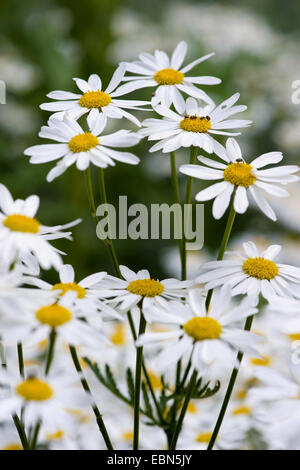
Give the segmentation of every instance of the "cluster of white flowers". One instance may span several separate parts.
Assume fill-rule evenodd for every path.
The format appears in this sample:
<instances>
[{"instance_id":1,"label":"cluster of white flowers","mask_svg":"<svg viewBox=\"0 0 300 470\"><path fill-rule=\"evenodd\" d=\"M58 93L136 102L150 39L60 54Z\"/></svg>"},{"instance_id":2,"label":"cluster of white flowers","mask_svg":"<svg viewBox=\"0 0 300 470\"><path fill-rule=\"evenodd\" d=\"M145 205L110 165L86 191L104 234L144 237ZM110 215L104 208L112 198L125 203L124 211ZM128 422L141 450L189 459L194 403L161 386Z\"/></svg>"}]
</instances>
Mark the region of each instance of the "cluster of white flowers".
<instances>
[{"instance_id":1,"label":"cluster of white flowers","mask_svg":"<svg viewBox=\"0 0 300 470\"><path fill-rule=\"evenodd\" d=\"M270 151L247 162L236 140L238 130L249 126L251 121L232 117L246 110L246 106L237 104L239 92L217 105L198 85L215 85L222 81L214 77L188 75L191 69L214 55L209 54L184 66L187 44L181 41L170 58L164 51L156 50L154 54L142 53L137 61L120 64L104 92L100 76L92 74L87 81L74 78L80 93L54 91L47 95L55 101L42 104L41 109L55 112L38 135L56 143L38 145L24 150L33 164L58 161L46 178L51 181L66 171L74 163L80 171L88 171L93 164L101 170L118 163L139 164L139 157L120 149L133 147L145 136L156 142L149 152L173 153L180 148L191 148L191 161L178 169L182 174L202 180L219 181L197 193L196 201L213 200L213 216L219 220L231 206L218 260L202 264L195 279L155 279L146 268L136 272L124 266L118 266L119 277L103 272L94 273L77 283L72 265L63 264L61 251L51 245L50 241L62 238L72 239L69 229L81 221L50 227L42 224L36 217L40 199L35 195L15 200L4 185L0 184L0 325L2 366L0 372L0 449L121 449L140 448L202 449L211 444L224 449L265 447L276 448L299 445L294 431L298 423L299 375L294 367L289 378L286 373L289 352L296 362L300 327L298 320L300 268L273 261L282 248L273 244L260 253L255 243L250 241L243 244L244 253L234 252L231 258L223 260L235 214L246 213L251 196L263 214L275 221L277 216L263 195L263 191L274 197L288 197L288 192L280 186L299 181L297 165L277 166L283 158L282 152ZM228 413L221 428L214 428L230 371L234 369L226 396L234 383L244 353L237 389L230 402ZM110 134L105 131L108 121L124 118L141 128L136 132L122 129ZM155 89L150 102L117 98L145 86ZM57 283L52 285L44 281L40 272L53 267L58 273ZM127 110L152 110L158 115L141 122ZM198 149L205 151L209 156L197 156L201 165L195 163ZM228 136L225 147L219 142L219 136ZM261 316L262 302L270 305ZM184 264L185 243L182 239L181 247ZM157 425L157 433L144 423ZM138 441L139 414L141 437ZM249 332L255 315L253 332Z\"/></svg>"}]
</instances>

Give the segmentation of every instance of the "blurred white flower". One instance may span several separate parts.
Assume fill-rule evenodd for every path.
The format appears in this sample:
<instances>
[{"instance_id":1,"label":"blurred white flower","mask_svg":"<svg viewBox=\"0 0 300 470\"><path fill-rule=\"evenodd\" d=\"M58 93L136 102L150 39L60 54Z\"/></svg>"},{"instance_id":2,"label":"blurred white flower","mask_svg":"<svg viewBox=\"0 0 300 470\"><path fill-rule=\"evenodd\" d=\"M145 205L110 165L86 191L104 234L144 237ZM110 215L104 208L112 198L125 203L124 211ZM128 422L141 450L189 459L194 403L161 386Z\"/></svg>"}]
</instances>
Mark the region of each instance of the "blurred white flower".
<instances>
[{"instance_id":1,"label":"blurred white flower","mask_svg":"<svg viewBox=\"0 0 300 470\"><path fill-rule=\"evenodd\" d=\"M257 309L253 307L251 299L244 299L238 306L231 307L231 289L226 285L214 295L208 313L205 306L205 298L200 289L192 289L189 293L188 304L172 301L164 306L153 306L151 310L145 312L145 316L148 322L154 321L158 323L172 325L178 328L165 332L146 333L140 336L137 341L137 346L147 346L153 344L160 346L161 351L156 358L156 363L160 370L165 370L183 357L186 361L191 360L193 366L202 376L206 376L211 366L216 363L234 366L235 355L238 350L252 354L256 354L256 344L261 338L240 328L237 323L249 316L257 313Z\"/></svg>"},{"instance_id":2,"label":"blurred white flower","mask_svg":"<svg viewBox=\"0 0 300 470\"><path fill-rule=\"evenodd\" d=\"M58 299L69 292L73 292L77 295L74 299L74 305L77 311L81 311L84 317L87 311L89 314L92 312L96 313L100 311L109 319L123 319L118 313L103 302L101 302L102 296L101 290L98 285L108 273L104 272L100 272L90 275L79 282L75 282L75 275L73 267L70 265L62 265L59 269L60 282L53 285L50 284L37 277L29 276L24 276L23 279L24 284L34 285L43 291L51 291L57 294Z\"/></svg>"},{"instance_id":3,"label":"blurred white flower","mask_svg":"<svg viewBox=\"0 0 300 470\"><path fill-rule=\"evenodd\" d=\"M50 375L47 377L35 368L28 371L24 379L20 378L19 371L0 370L0 382L1 386L5 391L5 395L1 397L0 412L1 420L10 420L12 415L19 414L23 406L26 419L26 427L36 426L40 420L47 424L49 432L56 432L57 429L72 428L71 418L66 411L66 407L77 406L83 406L88 400L83 391L79 388L77 383L74 384L74 376L59 370L52 370Z\"/></svg>"},{"instance_id":4,"label":"blurred white flower","mask_svg":"<svg viewBox=\"0 0 300 470\"><path fill-rule=\"evenodd\" d=\"M0 214L0 241L1 255L6 263L10 264L20 260L32 268L32 263L30 260L30 255L34 255L41 267L45 269L49 269L53 266L58 270L62 262L60 255L61 252L50 244L49 240L64 238L71 240L71 232L64 232L64 230L78 224L82 221L78 219L68 224L53 226L53 227L42 225L35 217L40 201L38 196L34 195L30 196L25 200L18 199L14 201L8 189L2 184L0 184L0 207L2 211Z\"/></svg>"}]
</instances>

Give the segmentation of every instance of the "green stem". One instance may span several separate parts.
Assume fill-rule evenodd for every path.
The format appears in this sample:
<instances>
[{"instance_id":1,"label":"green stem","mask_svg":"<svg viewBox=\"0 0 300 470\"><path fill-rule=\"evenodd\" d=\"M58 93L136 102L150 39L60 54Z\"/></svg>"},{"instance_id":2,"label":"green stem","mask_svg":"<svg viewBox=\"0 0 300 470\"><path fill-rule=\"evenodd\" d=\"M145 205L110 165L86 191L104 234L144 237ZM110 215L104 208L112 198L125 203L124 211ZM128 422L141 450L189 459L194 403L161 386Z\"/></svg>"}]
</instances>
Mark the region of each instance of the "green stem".
<instances>
[{"instance_id":1,"label":"green stem","mask_svg":"<svg viewBox=\"0 0 300 470\"><path fill-rule=\"evenodd\" d=\"M182 212L183 210L181 205L181 201L179 187L178 177L176 163L176 159L175 152L171 152L170 154L171 176L175 202L181 206ZM184 265L185 267L184 248L183 250L184 242L184 236L183 215L180 222L181 224L181 239L179 239L179 249L181 264L181 278L183 279L185 276L185 270ZM177 361L176 374L176 392L179 385L180 380L181 366L181 360ZM174 411L176 404L174 401Z\"/></svg>"},{"instance_id":2,"label":"green stem","mask_svg":"<svg viewBox=\"0 0 300 470\"><path fill-rule=\"evenodd\" d=\"M145 377L149 390L155 406L160 423L163 424L164 420L161 409L156 397L148 372L145 364L143 359L142 361L142 365L143 373ZM128 313L127 311L127 316L132 335L134 342L137 340L137 336L134 324L130 310Z\"/></svg>"},{"instance_id":3,"label":"green stem","mask_svg":"<svg viewBox=\"0 0 300 470\"><path fill-rule=\"evenodd\" d=\"M233 369L229 382L223 402L220 411L217 421L207 448L207 450L212 450L216 440L224 418L232 393L238 373L239 367ZM246 331L250 331L252 325L253 319L253 314L246 319L244 330ZM240 350L237 355L237 361L239 366L243 358L243 354Z\"/></svg>"},{"instance_id":4,"label":"green stem","mask_svg":"<svg viewBox=\"0 0 300 470\"><path fill-rule=\"evenodd\" d=\"M198 371L194 370L192 375L187 389L185 398L178 421L177 421L174 433L171 442L169 449L171 450L175 450L176 448L177 442L182 426L184 419L188 406L190 400L196 383L197 377L197 372Z\"/></svg>"},{"instance_id":5,"label":"green stem","mask_svg":"<svg viewBox=\"0 0 300 470\"><path fill-rule=\"evenodd\" d=\"M56 340L56 332L54 328L52 328L49 337L49 344L47 356L45 371L45 375L48 375L53 359Z\"/></svg>"},{"instance_id":6,"label":"green stem","mask_svg":"<svg viewBox=\"0 0 300 470\"><path fill-rule=\"evenodd\" d=\"M190 359L187 365L184 375L182 379L182 381L180 385L180 388L183 388L185 384L187 378L192 365L191 360L192 359Z\"/></svg>"},{"instance_id":7,"label":"green stem","mask_svg":"<svg viewBox=\"0 0 300 470\"><path fill-rule=\"evenodd\" d=\"M25 378L24 377L24 363L23 352L22 343L18 343L17 348L18 356L19 370L21 377Z\"/></svg>"},{"instance_id":8,"label":"green stem","mask_svg":"<svg viewBox=\"0 0 300 470\"><path fill-rule=\"evenodd\" d=\"M185 225L188 227L188 223L184 224L184 210L182 215L183 219L182 225L183 229L183 236L182 245L183 255L182 280L185 280L187 275L186 262L187 264L186 242L184 231ZM188 175L187 180L185 199L184 203L186 204L190 204L191 202L192 188L193 181L193 177L189 176ZM190 150L190 164L195 164L197 155L197 148L193 146L192 146ZM186 220L188 219L189 213L190 212L188 212ZM187 211L190 211L189 207Z\"/></svg>"},{"instance_id":9,"label":"green stem","mask_svg":"<svg viewBox=\"0 0 300 470\"><path fill-rule=\"evenodd\" d=\"M223 259L226 248L228 244L229 239L232 229L236 214L233 204L234 199L234 195L233 193L232 201L229 214L228 217L227 222L222 241L220 247L217 259L219 261ZM206 309L208 310L211 300L213 292L213 289L209 289L206 300Z\"/></svg>"},{"instance_id":10,"label":"green stem","mask_svg":"<svg viewBox=\"0 0 300 470\"><path fill-rule=\"evenodd\" d=\"M1 364L0 366L5 369L7 366L6 361L6 357L5 348L4 344L0 338L0 358Z\"/></svg>"},{"instance_id":11,"label":"green stem","mask_svg":"<svg viewBox=\"0 0 300 470\"><path fill-rule=\"evenodd\" d=\"M171 152L170 154L171 176L174 195L175 202L181 206L181 202L179 188L178 177L177 172L176 161L175 152ZM183 244L184 228L182 222L183 222L183 218L182 217L180 222L181 226L181 237L178 241L179 249L181 264L181 274L183 277L184 273L184 259Z\"/></svg>"},{"instance_id":12,"label":"green stem","mask_svg":"<svg viewBox=\"0 0 300 470\"><path fill-rule=\"evenodd\" d=\"M38 422L35 427L33 435L31 442L30 447L31 450L35 450L37 445L39 432L40 430L41 425L41 421L38 421Z\"/></svg>"},{"instance_id":13,"label":"green stem","mask_svg":"<svg viewBox=\"0 0 300 470\"><path fill-rule=\"evenodd\" d=\"M139 444L139 425L140 403L141 376L142 369L143 355L143 347L137 347L136 352L136 360L135 379L134 402L134 427L133 446L133 450L138 450ZM142 312L140 312L139 337L145 332L146 328L146 321L144 317Z\"/></svg>"},{"instance_id":14,"label":"green stem","mask_svg":"<svg viewBox=\"0 0 300 470\"><path fill-rule=\"evenodd\" d=\"M91 390L87 381L83 375L83 372L79 360L76 350L75 346L69 345L71 355L75 368L79 375L82 386L85 392L91 397L93 401L92 408L95 415L97 424L100 432L104 440L108 450L114 450L111 442L104 422L101 414L92 396Z\"/></svg>"},{"instance_id":15,"label":"green stem","mask_svg":"<svg viewBox=\"0 0 300 470\"><path fill-rule=\"evenodd\" d=\"M98 223L98 221L96 213L96 207L94 195L93 191L93 187L90 167L88 167L85 171L85 175L87 192L88 198L91 214L96 224Z\"/></svg>"},{"instance_id":16,"label":"green stem","mask_svg":"<svg viewBox=\"0 0 300 470\"><path fill-rule=\"evenodd\" d=\"M29 444L25 431L24 427L18 416L16 414L14 415L13 416L13 420L17 431L24 450L29 450L30 448Z\"/></svg>"},{"instance_id":17,"label":"green stem","mask_svg":"<svg viewBox=\"0 0 300 470\"><path fill-rule=\"evenodd\" d=\"M92 216L97 226L98 223L98 218L96 212L96 206L94 194L90 167L85 172L86 180L86 184L90 210ZM112 240L108 238L108 239L103 240L109 251L115 270L118 276L121 277L118 260L117 257ZM100 182L101 191L100 189L102 200L105 203L107 203L106 197L106 193L104 183L104 173L102 168L102 175L99 182Z\"/></svg>"},{"instance_id":18,"label":"green stem","mask_svg":"<svg viewBox=\"0 0 300 470\"><path fill-rule=\"evenodd\" d=\"M120 271L119 264L116 252L113 241L110 237L106 240L107 242L107 246L116 272L119 277L122 278L121 272ZM103 168L98 168L100 195L102 203L107 204L107 195L106 191L105 182L104 172Z\"/></svg>"}]
</instances>

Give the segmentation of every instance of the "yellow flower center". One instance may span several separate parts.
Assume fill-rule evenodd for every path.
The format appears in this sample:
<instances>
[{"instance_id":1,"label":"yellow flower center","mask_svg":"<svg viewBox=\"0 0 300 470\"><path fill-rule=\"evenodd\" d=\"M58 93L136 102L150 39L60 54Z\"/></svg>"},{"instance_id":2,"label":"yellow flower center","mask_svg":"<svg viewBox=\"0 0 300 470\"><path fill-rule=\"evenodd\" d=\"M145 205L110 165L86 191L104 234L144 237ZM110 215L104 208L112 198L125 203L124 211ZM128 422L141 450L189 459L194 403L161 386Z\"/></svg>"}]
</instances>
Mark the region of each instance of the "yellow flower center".
<instances>
[{"instance_id":1,"label":"yellow flower center","mask_svg":"<svg viewBox=\"0 0 300 470\"><path fill-rule=\"evenodd\" d=\"M247 389L245 388L243 388L239 390L236 393L236 398L241 399L242 399L246 398L247 394Z\"/></svg>"},{"instance_id":2,"label":"yellow flower center","mask_svg":"<svg viewBox=\"0 0 300 470\"><path fill-rule=\"evenodd\" d=\"M101 109L103 107L107 106L111 101L111 97L107 93L97 90L99 91L91 91L84 93L81 97L79 101L79 105L86 108L90 109L95 108Z\"/></svg>"},{"instance_id":3,"label":"yellow flower center","mask_svg":"<svg viewBox=\"0 0 300 470\"><path fill-rule=\"evenodd\" d=\"M251 276L261 280L265 279L270 280L275 278L279 271L278 267L273 261L265 259L262 257L258 257L256 258L248 258L243 264L243 271L247 274Z\"/></svg>"},{"instance_id":4,"label":"yellow flower center","mask_svg":"<svg viewBox=\"0 0 300 470\"><path fill-rule=\"evenodd\" d=\"M225 180L236 186L242 186L246 188L250 186L256 181L256 177L251 172L252 166L243 162L239 163L230 163L224 171L224 180Z\"/></svg>"},{"instance_id":5,"label":"yellow flower center","mask_svg":"<svg viewBox=\"0 0 300 470\"><path fill-rule=\"evenodd\" d=\"M127 431L122 434L122 438L127 441L131 441L133 438L133 431Z\"/></svg>"},{"instance_id":6,"label":"yellow flower center","mask_svg":"<svg viewBox=\"0 0 300 470\"><path fill-rule=\"evenodd\" d=\"M252 365L259 366L266 366L270 365L271 361L271 358L266 356L261 357L263 358L252 358L250 362L251 362Z\"/></svg>"},{"instance_id":7,"label":"yellow flower center","mask_svg":"<svg viewBox=\"0 0 300 470\"><path fill-rule=\"evenodd\" d=\"M67 413L68 413L76 417L81 424L86 423L91 421L91 417L89 414L85 414L82 410L74 409L65 409Z\"/></svg>"},{"instance_id":8,"label":"yellow flower center","mask_svg":"<svg viewBox=\"0 0 300 470\"><path fill-rule=\"evenodd\" d=\"M162 389L162 385L161 378L154 373L150 371L149 370L148 374L151 384L153 388L153 389L157 390L161 390Z\"/></svg>"},{"instance_id":9,"label":"yellow flower center","mask_svg":"<svg viewBox=\"0 0 300 470\"><path fill-rule=\"evenodd\" d=\"M12 231L15 231L27 233L38 233L39 231L40 224L36 219L28 217L24 215L17 214L13 214L6 217L3 221L3 225Z\"/></svg>"},{"instance_id":10,"label":"yellow flower center","mask_svg":"<svg viewBox=\"0 0 300 470\"><path fill-rule=\"evenodd\" d=\"M242 414L249 415L251 414L251 410L250 407L244 406L240 406L242 407L239 407L233 410L232 413L234 415L240 415Z\"/></svg>"},{"instance_id":11,"label":"yellow flower center","mask_svg":"<svg viewBox=\"0 0 300 470\"><path fill-rule=\"evenodd\" d=\"M180 124L180 128L188 132L202 133L206 133L211 127L211 121L209 116L204 117L200 117L195 115L190 115L192 116L185 116L183 120L181 120Z\"/></svg>"},{"instance_id":12,"label":"yellow flower center","mask_svg":"<svg viewBox=\"0 0 300 470\"><path fill-rule=\"evenodd\" d=\"M159 71L155 73L154 77L153 77L159 85L173 85L180 84L183 82L184 78L184 74L179 71L176 70L171 68L167 68Z\"/></svg>"},{"instance_id":13,"label":"yellow flower center","mask_svg":"<svg viewBox=\"0 0 300 470\"><path fill-rule=\"evenodd\" d=\"M36 317L40 323L49 325L50 327L55 328L64 324L68 322L72 319L72 315L70 311L66 308L58 304L54 304L47 306L41 307L36 313Z\"/></svg>"},{"instance_id":14,"label":"yellow flower center","mask_svg":"<svg viewBox=\"0 0 300 470\"><path fill-rule=\"evenodd\" d=\"M80 357L79 360L80 366L81 364L82 369L87 369L89 368L88 364L85 359L84 357Z\"/></svg>"},{"instance_id":15,"label":"yellow flower center","mask_svg":"<svg viewBox=\"0 0 300 470\"><path fill-rule=\"evenodd\" d=\"M49 399L53 396L53 391L51 387L45 382L40 380L36 377L30 377L25 380L16 387L16 392L26 400L29 401L45 401Z\"/></svg>"},{"instance_id":16,"label":"yellow flower center","mask_svg":"<svg viewBox=\"0 0 300 470\"><path fill-rule=\"evenodd\" d=\"M115 329L110 339L112 343L118 346L121 346L125 344L126 340L125 329L124 324L120 323L115 326Z\"/></svg>"},{"instance_id":17,"label":"yellow flower center","mask_svg":"<svg viewBox=\"0 0 300 470\"><path fill-rule=\"evenodd\" d=\"M132 293L138 295L140 295L144 297L154 297L159 295L163 292L165 288L164 287L160 282L153 279L144 279L140 280L137 280L131 281L127 287L127 290Z\"/></svg>"},{"instance_id":18,"label":"yellow flower center","mask_svg":"<svg viewBox=\"0 0 300 470\"><path fill-rule=\"evenodd\" d=\"M59 430L54 433L47 434L47 439L52 440L59 440L64 436L64 432L61 430Z\"/></svg>"},{"instance_id":19,"label":"yellow flower center","mask_svg":"<svg viewBox=\"0 0 300 470\"><path fill-rule=\"evenodd\" d=\"M188 405L187 410L187 412L191 414L195 414L197 413L197 409L196 405L192 402L191 401Z\"/></svg>"},{"instance_id":20,"label":"yellow flower center","mask_svg":"<svg viewBox=\"0 0 300 470\"><path fill-rule=\"evenodd\" d=\"M294 334L289 334L287 335L289 339L294 340L292 341L296 340L300 340L300 333L292 333Z\"/></svg>"},{"instance_id":21,"label":"yellow flower center","mask_svg":"<svg viewBox=\"0 0 300 470\"><path fill-rule=\"evenodd\" d=\"M198 435L195 440L199 443L209 443L212 436L212 432L205 432L198 434Z\"/></svg>"},{"instance_id":22,"label":"yellow flower center","mask_svg":"<svg viewBox=\"0 0 300 470\"><path fill-rule=\"evenodd\" d=\"M80 299L84 298L86 295L86 290L75 282L71 282L73 283L59 283L55 284L52 288L52 290L61 290L60 296L62 296L69 291L74 291L77 293L77 297Z\"/></svg>"},{"instance_id":23,"label":"yellow flower center","mask_svg":"<svg viewBox=\"0 0 300 470\"><path fill-rule=\"evenodd\" d=\"M220 323L216 320L210 317L195 317L186 322L183 327L186 333L190 336L196 341L200 341L210 339L216 339L220 337L222 331L222 327Z\"/></svg>"},{"instance_id":24,"label":"yellow flower center","mask_svg":"<svg viewBox=\"0 0 300 470\"><path fill-rule=\"evenodd\" d=\"M76 135L76 136L72 137L68 144L68 145L70 149L73 153L77 153L89 151L90 149L95 148L98 144L99 146L99 139L91 133L89 132L84 132L86 133Z\"/></svg>"},{"instance_id":25,"label":"yellow flower center","mask_svg":"<svg viewBox=\"0 0 300 470\"><path fill-rule=\"evenodd\" d=\"M16 443L13 443L9 444L2 449L2 450L9 451L19 451L23 450L23 448L20 444Z\"/></svg>"}]
</instances>

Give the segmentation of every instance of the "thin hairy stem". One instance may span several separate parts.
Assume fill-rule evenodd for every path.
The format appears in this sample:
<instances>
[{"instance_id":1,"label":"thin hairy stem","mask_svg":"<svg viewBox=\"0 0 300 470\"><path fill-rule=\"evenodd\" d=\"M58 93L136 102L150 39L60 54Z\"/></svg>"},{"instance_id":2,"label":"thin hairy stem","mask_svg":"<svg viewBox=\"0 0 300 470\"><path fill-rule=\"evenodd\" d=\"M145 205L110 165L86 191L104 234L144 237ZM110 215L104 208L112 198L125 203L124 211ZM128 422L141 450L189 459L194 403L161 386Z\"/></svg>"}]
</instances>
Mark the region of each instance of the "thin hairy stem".
<instances>
[{"instance_id":1,"label":"thin hairy stem","mask_svg":"<svg viewBox=\"0 0 300 470\"><path fill-rule=\"evenodd\" d=\"M54 328L53 328L50 333L49 338L49 343L47 357L45 369L45 375L48 375L53 360L54 354L55 345L56 341L56 332Z\"/></svg>"},{"instance_id":2,"label":"thin hairy stem","mask_svg":"<svg viewBox=\"0 0 300 470\"><path fill-rule=\"evenodd\" d=\"M182 426L186 412L196 384L197 376L197 372L198 371L194 370L187 388L184 402L177 422L175 428L173 436L171 442L170 446L170 450L175 450L176 448L177 442Z\"/></svg>"},{"instance_id":3,"label":"thin hairy stem","mask_svg":"<svg viewBox=\"0 0 300 470\"><path fill-rule=\"evenodd\" d=\"M92 396L91 390L89 385L83 374L82 368L79 360L75 346L69 345L71 355L75 368L78 373L83 388L85 392L89 395L92 400L92 408L95 415L97 424L100 432L101 433L108 450L114 450L111 442L104 422L101 414Z\"/></svg>"},{"instance_id":4,"label":"thin hairy stem","mask_svg":"<svg viewBox=\"0 0 300 470\"><path fill-rule=\"evenodd\" d=\"M220 411L218 418L209 443L207 449L208 450L212 450L217 438L229 403L239 370L239 367L235 367L232 372L226 392ZM253 314L246 319L244 330L246 331L250 331L252 325L253 319ZM237 355L237 362L239 366L243 358L243 354L240 350Z\"/></svg>"},{"instance_id":5,"label":"thin hairy stem","mask_svg":"<svg viewBox=\"0 0 300 470\"><path fill-rule=\"evenodd\" d=\"M133 446L133 450L138 450L139 444L139 425L140 403L141 381L142 366L143 358L143 347L139 346L136 350L136 359L135 378L134 401L134 423ZM140 312L139 337L145 332L146 328L146 321L144 317L142 312Z\"/></svg>"},{"instance_id":6,"label":"thin hairy stem","mask_svg":"<svg viewBox=\"0 0 300 470\"><path fill-rule=\"evenodd\" d=\"M232 202L230 207L230 211L228 217L226 226L220 247L217 259L218 261L223 260L224 254L227 247L230 236L235 218L236 214L236 212L234 209L233 203L234 199L234 195L233 194ZM206 309L208 310L211 300L213 292L213 289L210 289L207 294L206 301Z\"/></svg>"},{"instance_id":7,"label":"thin hairy stem","mask_svg":"<svg viewBox=\"0 0 300 470\"><path fill-rule=\"evenodd\" d=\"M185 280L187 275L187 265L186 267L187 261L186 244L185 231L185 227L189 227L188 221L190 214L190 208L192 191L193 177L188 175L187 179L185 199L184 202L186 210L188 211L185 218L184 210L182 214L183 220L182 219L183 235L183 244L182 248L183 252L182 257L183 257L182 276L182 280ZM189 164L195 164L197 155L197 147L192 146L190 150L190 159Z\"/></svg>"}]
</instances>

